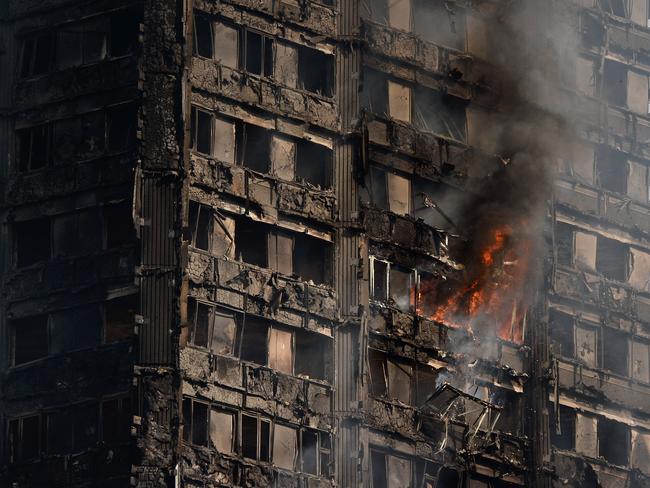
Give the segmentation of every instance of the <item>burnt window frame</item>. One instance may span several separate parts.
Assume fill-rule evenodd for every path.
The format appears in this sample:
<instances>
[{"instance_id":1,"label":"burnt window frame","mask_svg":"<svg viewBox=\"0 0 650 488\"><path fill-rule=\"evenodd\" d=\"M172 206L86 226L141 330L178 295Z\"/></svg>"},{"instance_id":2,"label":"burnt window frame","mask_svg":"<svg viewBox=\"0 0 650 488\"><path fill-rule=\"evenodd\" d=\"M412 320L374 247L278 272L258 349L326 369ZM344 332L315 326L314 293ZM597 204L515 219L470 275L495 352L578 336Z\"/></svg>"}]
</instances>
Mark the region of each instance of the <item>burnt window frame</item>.
<instances>
[{"instance_id":1,"label":"burnt window frame","mask_svg":"<svg viewBox=\"0 0 650 488\"><path fill-rule=\"evenodd\" d=\"M274 75L275 63L276 41L274 37L267 34L262 31L244 26L239 30L239 49L238 64L241 69L250 75L257 76L263 78L272 79ZM249 71L248 64L249 34L261 36L260 49L260 73ZM268 55L270 59L266 59ZM270 66L266 65L270 62Z\"/></svg>"},{"instance_id":2,"label":"burnt window frame","mask_svg":"<svg viewBox=\"0 0 650 488\"><path fill-rule=\"evenodd\" d=\"M187 298L187 325L188 329L186 346L200 349L204 351L208 351L210 354L238 358L239 345L241 338L243 315L240 311L218 304L213 303L190 294ZM232 354L227 354L217 353L213 351L214 330L216 317L214 316L218 313L232 315L235 323L235 335L232 346ZM195 338L199 306L205 306L208 310L207 340L205 345L195 344ZM194 301L194 306L190 306L190 300ZM193 318L189 315L193 312Z\"/></svg>"},{"instance_id":3,"label":"burnt window frame","mask_svg":"<svg viewBox=\"0 0 650 488\"><path fill-rule=\"evenodd\" d=\"M418 309L417 298L417 292L419 285L419 276L420 272L415 268L411 268L407 266L400 265L374 255L369 256L370 262L370 297L373 302L379 303L402 310L406 313L414 312ZM390 283L391 269L393 267L402 271L408 271L409 278L413 293L409 292L409 311L403 310L395 304L390 304L391 296ZM385 299L377 299L374 294L375 292L375 261L380 262L386 265L386 275L383 281L386 295Z\"/></svg>"},{"instance_id":4,"label":"burnt window frame","mask_svg":"<svg viewBox=\"0 0 650 488\"><path fill-rule=\"evenodd\" d=\"M297 84L300 89L312 94L326 98L333 98L336 94L336 57L334 53L329 53L297 43L298 58L297 75ZM304 75L306 71L310 71L309 66L317 62L319 57L323 60L327 59L326 66L322 67L322 74L326 77L322 81L324 90L322 91L318 88L313 89L306 86Z\"/></svg>"},{"instance_id":5,"label":"burnt window frame","mask_svg":"<svg viewBox=\"0 0 650 488\"><path fill-rule=\"evenodd\" d=\"M213 220L214 209L210 206L191 199L188 204L188 227L187 240L189 244L194 250L210 254L212 247L212 242L214 219ZM206 248L198 247L197 243L197 237L201 220L201 214L204 212L208 214L207 220L206 237ZM196 221L192 223L192 207L196 208Z\"/></svg>"},{"instance_id":6,"label":"burnt window frame","mask_svg":"<svg viewBox=\"0 0 650 488\"><path fill-rule=\"evenodd\" d=\"M296 471L310 476L319 477L329 477L332 471L331 466L333 461L332 452L332 438L331 434L323 430L300 427L298 429L298 439L297 454L298 458L296 464L298 469ZM304 442L303 438L306 433L312 435L316 435L316 473L305 470L304 451ZM324 466L323 459L326 457L330 459ZM326 443L324 439L328 439ZM329 444L328 448L325 444Z\"/></svg>"},{"instance_id":7,"label":"burnt window frame","mask_svg":"<svg viewBox=\"0 0 650 488\"><path fill-rule=\"evenodd\" d=\"M631 450L631 430L629 425L603 416L598 416L597 421L596 434L598 442L598 456L606 460L607 462L617 466L622 466L626 467L630 464ZM625 458L623 463L616 462L621 459L613 459L604 455L601 449L604 445L610 446L615 440L608 436L608 442L606 443L601 442L601 431L606 423L611 427L617 426L616 428L624 429L624 433L626 445L625 447L619 446L614 457L622 455L624 453Z\"/></svg>"},{"instance_id":8,"label":"burnt window frame","mask_svg":"<svg viewBox=\"0 0 650 488\"><path fill-rule=\"evenodd\" d=\"M195 10L193 13L193 24L192 55L202 59L206 59L210 60L214 59L215 43L216 42L214 24L213 20L203 13ZM209 27L210 49L210 55L206 56L199 53L198 30L198 24L197 19L199 19L203 22L207 23Z\"/></svg>"},{"instance_id":9,"label":"burnt window frame","mask_svg":"<svg viewBox=\"0 0 650 488\"><path fill-rule=\"evenodd\" d=\"M273 140L273 136L276 131L259 125L240 121L235 121L235 159L236 165L246 169L247 170L266 175L270 174L273 168L273 162L271 159L271 145ZM247 155L248 141L252 131L262 131L265 139L258 144L252 143L256 146L263 147L266 157L266 168L263 170L255 168L254 165L247 164ZM261 142L265 142L262 146Z\"/></svg>"},{"instance_id":10,"label":"burnt window frame","mask_svg":"<svg viewBox=\"0 0 650 488\"><path fill-rule=\"evenodd\" d=\"M111 344L119 342L130 341L136 337L136 331L140 307L140 291L129 290L128 292L106 298L101 304L102 332L101 344ZM108 312L109 304L129 300L134 300L135 308L133 315L132 329L130 335L125 338L113 340L108 340L107 336L108 330Z\"/></svg>"},{"instance_id":11,"label":"burnt window frame","mask_svg":"<svg viewBox=\"0 0 650 488\"><path fill-rule=\"evenodd\" d=\"M213 152L214 136L214 115L209 109L192 104L190 112L190 149L195 152L210 158ZM200 112L208 116L210 125L209 142L208 140L209 148L208 153L198 149L199 135L199 114Z\"/></svg>"},{"instance_id":12,"label":"burnt window frame","mask_svg":"<svg viewBox=\"0 0 650 488\"><path fill-rule=\"evenodd\" d=\"M94 449L102 443L102 424L101 409L102 397L91 401L76 403L63 408L53 409L49 409L43 413L45 427L44 428L44 435L43 450L46 455L56 455L77 454ZM94 407L96 413L95 424L95 436L94 443L89 446L78 446L76 435L79 424L74 422L80 418L77 412L88 407ZM68 442L62 446L62 451L55 449L50 431L52 418L57 415L62 415L67 425L69 438L67 440L63 439L57 438L57 442Z\"/></svg>"},{"instance_id":13,"label":"burnt window frame","mask_svg":"<svg viewBox=\"0 0 650 488\"><path fill-rule=\"evenodd\" d=\"M413 406L417 401L416 378L418 367L417 363L406 359L393 356L389 354L385 351L368 346L366 354L369 367L369 374L370 378L369 385L369 392L372 397L383 399L391 403L397 402L405 405L409 405ZM401 369L405 366L411 369L408 390L409 400L405 402L398 398L392 395L391 390L392 390L389 369L389 362ZM380 363L383 380L383 384L382 391L375 390L378 378L373 378L373 369L370 365L372 361Z\"/></svg>"}]
</instances>

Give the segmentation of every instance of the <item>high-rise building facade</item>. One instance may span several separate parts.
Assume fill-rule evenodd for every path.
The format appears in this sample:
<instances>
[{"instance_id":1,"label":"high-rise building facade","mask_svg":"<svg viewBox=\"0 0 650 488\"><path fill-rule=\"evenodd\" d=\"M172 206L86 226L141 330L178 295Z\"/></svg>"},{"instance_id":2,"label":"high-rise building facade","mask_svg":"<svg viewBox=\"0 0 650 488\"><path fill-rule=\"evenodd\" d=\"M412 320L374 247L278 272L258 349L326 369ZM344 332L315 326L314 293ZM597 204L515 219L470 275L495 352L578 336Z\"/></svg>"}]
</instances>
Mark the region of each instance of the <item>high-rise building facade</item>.
<instances>
[{"instance_id":1,"label":"high-rise building facade","mask_svg":"<svg viewBox=\"0 0 650 488\"><path fill-rule=\"evenodd\" d=\"M75 0L0 0L0 231L1 485L14 488L96 487L453 488L575 487L650 487L650 243L649 114L650 38L648 0Z\"/></svg>"}]
</instances>

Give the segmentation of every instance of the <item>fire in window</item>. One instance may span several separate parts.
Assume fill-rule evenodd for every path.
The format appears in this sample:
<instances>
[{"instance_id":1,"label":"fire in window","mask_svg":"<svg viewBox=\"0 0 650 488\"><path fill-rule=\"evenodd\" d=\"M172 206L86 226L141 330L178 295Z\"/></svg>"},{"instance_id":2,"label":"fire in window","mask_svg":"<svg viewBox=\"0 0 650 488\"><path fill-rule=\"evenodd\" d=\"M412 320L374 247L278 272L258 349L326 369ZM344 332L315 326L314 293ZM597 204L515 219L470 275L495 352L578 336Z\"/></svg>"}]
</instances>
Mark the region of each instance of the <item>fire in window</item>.
<instances>
[{"instance_id":1,"label":"fire in window","mask_svg":"<svg viewBox=\"0 0 650 488\"><path fill-rule=\"evenodd\" d=\"M189 340L190 344L208 349L215 354L228 355L233 355L235 350L235 341L237 329L237 323L235 314L224 309L215 307L211 305L198 301L190 297L188 301Z\"/></svg>"},{"instance_id":2,"label":"fire in window","mask_svg":"<svg viewBox=\"0 0 650 488\"><path fill-rule=\"evenodd\" d=\"M50 124L45 124L18 130L16 133L17 139L17 153L18 171L25 172L40 169L51 164L51 138L52 128Z\"/></svg>"},{"instance_id":3,"label":"fire in window","mask_svg":"<svg viewBox=\"0 0 650 488\"><path fill-rule=\"evenodd\" d=\"M271 422L260 417L241 414L241 443L242 455L246 458L267 462L270 462L270 438Z\"/></svg>"},{"instance_id":4,"label":"fire in window","mask_svg":"<svg viewBox=\"0 0 650 488\"><path fill-rule=\"evenodd\" d=\"M245 28L242 32L242 39L241 44L243 45L242 54L242 60L241 64L248 73L270 77L273 73L273 39L265 35Z\"/></svg>"},{"instance_id":5,"label":"fire in window","mask_svg":"<svg viewBox=\"0 0 650 488\"><path fill-rule=\"evenodd\" d=\"M54 57L54 47L55 45L53 33L41 33L41 34L25 39L23 43L21 66L21 76L24 77L34 76L46 73L52 68Z\"/></svg>"}]
</instances>

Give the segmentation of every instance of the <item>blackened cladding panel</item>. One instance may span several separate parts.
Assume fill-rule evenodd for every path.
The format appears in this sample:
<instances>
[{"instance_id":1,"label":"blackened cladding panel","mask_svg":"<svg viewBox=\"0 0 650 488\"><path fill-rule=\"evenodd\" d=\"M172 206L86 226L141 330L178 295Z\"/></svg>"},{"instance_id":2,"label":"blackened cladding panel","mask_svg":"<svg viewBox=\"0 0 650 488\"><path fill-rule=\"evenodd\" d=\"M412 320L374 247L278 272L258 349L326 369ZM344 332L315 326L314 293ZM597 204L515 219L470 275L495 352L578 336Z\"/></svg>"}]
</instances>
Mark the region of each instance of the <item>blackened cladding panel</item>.
<instances>
[{"instance_id":1,"label":"blackened cladding panel","mask_svg":"<svg viewBox=\"0 0 650 488\"><path fill-rule=\"evenodd\" d=\"M176 213L177 183L171 178L149 177L144 176L141 181L140 223L141 227L141 266L177 266L175 221Z\"/></svg>"},{"instance_id":2,"label":"blackened cladding panel","mask_svg":"<svg viewBox=\"0 0 650 488\"><path fill-rule=\"evenodd\" d=\"M174 315L175 275L175 271L151 271L141 278L141 306L143 321L139 329L139 359L138 364L145 365L170 366L174 364L172 342Z\"/></svg>"}]
</instances>

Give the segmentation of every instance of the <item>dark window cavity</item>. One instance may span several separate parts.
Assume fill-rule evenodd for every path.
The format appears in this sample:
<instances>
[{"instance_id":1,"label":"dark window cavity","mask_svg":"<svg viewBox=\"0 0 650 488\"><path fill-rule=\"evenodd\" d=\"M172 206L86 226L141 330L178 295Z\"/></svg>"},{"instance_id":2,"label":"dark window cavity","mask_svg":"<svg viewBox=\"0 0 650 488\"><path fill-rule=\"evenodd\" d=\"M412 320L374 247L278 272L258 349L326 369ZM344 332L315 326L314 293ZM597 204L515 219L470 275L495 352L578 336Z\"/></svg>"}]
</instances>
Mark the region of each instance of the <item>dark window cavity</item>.
<instances>
[{"instance_id":1,"label":"dark window cavity","mask_svg":"<svg viewBox=\"0 0 650 488\"><path fill-rule=\"evenodd\" d=\"M135 316L139 309L139 294L133 294L112 299L105 302L104 307L105 333L105 342L108 343L124 340L133 337L135 324Z\"/></svg>"},{"instance_id":2,"label":"dark window cavity","mask_svg":"<svg viewBox=\"0 0 650 488\"><path fill-rule=\"evenodd\" d=\"M603 94L606 101L613 105L625 107L627 102L627 67L623 64L609 60L605 60L603 78Z\"/></svg>"},{"instance_id":3,"label":"dark window cavity","mask_svg":"<svg viewBox=\"0 0 650 488\"><path fill-rule=\"evenodd\" d=\"M55 43L53 33L41 33L41 34L25 39L23 43L21 71L21 76L26 77L38 75L45 73L51 70L54 58L54 49Z\"/></svg>"},{"instance_id":4,"label":"dark window cavity","mask_svg":"<svg viewBox=\"0 0 650 488\"><path fill-rule=\"evenodd\" d=\"M317 50L301 46L300 45L298 53L298 68L301 87L305 90L328 97L333 96L334 76L334 57Z\"/></svg>"},{"instance_id":5,"label":"dark window cavity","mask_svg":"<svg viewBox=\"0 0 650 488\"><path fill-rule=\"evenodd\" d=\"M114 106L109 108L107 113L108 123L108 146L110 151L122 151L133 147L136 138L137 116L137 106L129 103Z\"/></svg>"},{"instance_id":6,"label":"dark window cavity","mask_svg":"<svg viewBox=\"0 0 650 488\"><path fill-rule=\"evenodd\" d=\"M49 260L51 256L51 235L50 220L46 218L32 220L15 223L13 227L15 248L16 252L16 265L19 268L31 265L41 261Z\"/></svg>"},{"instance_id":7,"label":"dark window cavity","mask_svg":"<svg viewBox=\"0 0 650 488\"><path fill-rule=\"evenodd\" d=\"M36 126L19 130L17 132L17 152L18 170L22 172L36 170L45 167L51 163L51 125L46 124Z\"/></svg>"},{"instance_id":8,"label":"dark window cavity","mask_svg":"<svg viewBox=\"0 0 650 488\"><path fill-rule=\"evenodd\" d=\"M265 76L271 76L273 72L273 39L260 33L247 29L242 32L243 42L241 43L244 47L242 54L244 59L241 65L244 66L246 71L250 73Z\"/></svg>"},{"instance_id":9,"label":"dark window cavity","mask_svg":"<svg viewBox=\"0 0 650 488\"><path fill-rule=\"evenodd\" d=\"M13 348L14 352L13 359L14 365L19 365L48 356L48 319L47 315L37 315L24 318L11 320L11 324L14 335L14 341Z\"/></svg>"},{"instance_id":10,"label":"dark window cavity","mask_svg":"<svg viewBox=\"0 0 650 488\"><path fill-rule=\"evenodd\" d=\"M598 272L602 273L606 278L618 281L625 281L627 277L628 246L616 240L606 238L599 235L597 238L596 259L596 268Z\"/></svg>"},{"instance_id":11,"label":"dark window cavity","mask_svg":"<svg viewBox=\"0 0 650 488\"><path fill-rule=\"evenodd\" d=\"M210 156L212 152L212 117L210 113L192 106L191 115L191 140L192 148L199 152Z\"/></svg>"},{"instance_id":12,"label":"dark window cavity","mask_svg":"<svg viewBox=\"0 0 650 488\"><path fill-rule=\"evenodd\" d=\"M627 160L624 153L605 147L600 147L597 152L596 159L596 163L598 183L604 189L624 194L627 190L627 173L628 171Z\"/></svg>"},{"instance_id":13,"label":"dark window cavity","mask_svg":"<svg viewBox=\"0 0 650 488\"><path fill-rule=\"evenodd\" d=\"M133 244L135 240L135 229L132 214L132 204L128 201L117 204L113 204L103 207L104 228L106 243L106 248L110 249Z\"/></svg>"},{"instance_id":14,"label":"dark window cavity","mask_svg":"<svg viewBox=\"0 0 650 488\"><path fill-rule=\"evenodd\" d=\"M628 365L629 359L629 342L627 334L612 329L608 327L603 327L602 332L603 346L602 344L603 363L602 361L603 368L624 376L629 376L629 371Z\"/></svg>"},{"instance_id":15,"label":"dark window cavity","mask_svg":"<svg viewBox=\"0 0 650 488\"><path fill-rule=\"evenodd\" d=\"M204 58L212 59L213 55L213 26L209 19L201 15L194 15L194 54Z\"/></svg>"},{"instance_id":16,"label":"dark window cavity","mask_svg":"<svg viewBox=\"0 0 650 488\"><path fill-rule=\"evenodd\" d=\"M556 409L554 404L549 404L550 418L551 426L550 424L551 441L553 445L559 449L566 450L573 450L575 447L575 436L576 420L575 411L571 408L560 405L559 410Z\"/></svg>"},{"instance_id":17,"label":"dark window cavity","mask_svg":"<svg viewBox=\"0 0 650 488\"><path fill-rule=\"evenodd\" d=\"M239 142L238 146L240 149L239 159L244 167L263 173L268 173L270 168L270 155L271 131L255 125L245 124L238 133L239 137Z\"/></svg>"},{"instance_id":18,"label":"dark window cavity","mask_svg":"<svg viewBox=\"0 0 650 488\"><path fill-rule=\"evenodd\" d=\"M332 150L322 145L309 142L310 141L300 140L297 145L296 166L296 180L303 181L322 188L329 188L331 185L331 180L333 163L332 158Z\"/></svg>"},{"instance_id":19,"label":"dark window cavity","mask_svg":"<svg viewBox=\"0 0 650 488\"><path fill-rule=\"evenodd\" d=\"M608 419L602 417L598 419L598 440L599 456L604 458L609 462L616 465L626 466L628 462L630 443L630 431L627 425Z\"/></svg>"}]
</instances>

